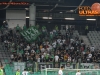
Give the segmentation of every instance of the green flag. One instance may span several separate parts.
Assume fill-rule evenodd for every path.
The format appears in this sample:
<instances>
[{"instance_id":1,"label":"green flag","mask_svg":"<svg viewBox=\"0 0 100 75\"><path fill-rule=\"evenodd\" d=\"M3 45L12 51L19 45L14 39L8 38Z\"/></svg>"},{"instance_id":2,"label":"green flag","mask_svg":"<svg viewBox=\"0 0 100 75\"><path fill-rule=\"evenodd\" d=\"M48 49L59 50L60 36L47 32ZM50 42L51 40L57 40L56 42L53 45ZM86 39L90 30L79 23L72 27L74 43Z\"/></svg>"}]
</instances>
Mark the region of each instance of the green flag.
<instances>
[{"instance_id":1,"label":"green flag","mask_svg":"<svg viewBox=\"0 0 100 75\"><path fill-rule=\"evenodd\" d=\"M36 27L35 26L31 26L30 28L22 32L21 33L24 38L29 42L31 42L35 40L36 40L36 39L40 34L40 33Z\"/></svg>"}]
</instances>

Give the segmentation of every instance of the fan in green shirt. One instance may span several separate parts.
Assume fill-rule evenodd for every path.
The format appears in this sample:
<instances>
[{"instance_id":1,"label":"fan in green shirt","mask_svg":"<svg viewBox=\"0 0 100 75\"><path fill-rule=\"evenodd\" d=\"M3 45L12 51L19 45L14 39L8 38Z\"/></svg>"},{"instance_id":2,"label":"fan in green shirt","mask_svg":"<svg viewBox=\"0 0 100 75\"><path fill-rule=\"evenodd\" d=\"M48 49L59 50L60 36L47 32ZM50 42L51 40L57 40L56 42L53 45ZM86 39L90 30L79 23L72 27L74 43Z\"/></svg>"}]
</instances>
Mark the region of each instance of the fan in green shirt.
<instances>
[{"instance_id":1,"label":"fan in green shirt","mask_svg":"<svg viewBox=\"0 0 100 75\"><path fill-rule=\"evenodd\" d=\"M17 70L15 75L20 75L20 70L19 69Z\"/></svg>"},{"instance_id":2,"label":"fan in green shirt","mask_svg":"<svg viewBox=\"0 0 100 75\"><path fill-rule=\"evenodd\" d=\"M27 28L25 24L23 27L23 30L26 30Z\"/></svg>"},{"instance_id":3,"label":"fan in green shirt","mask_svg":"<svg viewBox=\"0 0 100 75\"><path fill-rule=\"evenodd\" d=\"M49 59L49 55L47 53L45 57L46 57L46 61L47 60Z\"/></svg>"},{"instance_id":4,"label":"fan in green shirt","mask_svg":"<svg viewBox=\"0 0 100 75\"><path fill-rule=\"evenodd\" d=\"M20 29L19 25L17 25L16 28L17 31L21 30Z\"/></svg>"},{"instance_id":5,"label":"fan in green shirt","mask_svg":"<svg viewBox=\"0 0 100 75\"><path fill-rule=\"evenodd\" d=\"M37 29L39 29L39 25L38 24L36 25Z\"/></svg>"},{"instance_id":6,"label":"fan in green shirt","mask_svg":"<svg viewBox=\"0 0 100 75\"><path fill-rule=\"evenodd\" d=\"M58 26L56 24L55 29L56 30L58 31Z\"/></svg>"}]
</instances>

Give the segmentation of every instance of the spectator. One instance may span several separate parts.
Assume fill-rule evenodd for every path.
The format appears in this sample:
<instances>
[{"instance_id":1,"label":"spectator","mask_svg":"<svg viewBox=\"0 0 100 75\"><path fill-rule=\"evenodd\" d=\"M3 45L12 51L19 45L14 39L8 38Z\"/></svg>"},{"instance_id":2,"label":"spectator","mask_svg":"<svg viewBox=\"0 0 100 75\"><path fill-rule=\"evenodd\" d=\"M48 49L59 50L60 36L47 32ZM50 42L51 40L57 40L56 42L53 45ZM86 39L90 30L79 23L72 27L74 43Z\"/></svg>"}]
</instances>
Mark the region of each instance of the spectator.
<instances>
[{"instance_id":1,"label":"spectator","mask_svg":"<svg viewBox=\"0 0 100 75\"><path fill-rule=\"evenodd\" d=\"M70 56L68 56L68 61L66 62L71 62L72 60Z\"/></svg>"},{"instance_id":2,"label":"spectator","mask_svg":"<svg viewBox=\"0 0 100 75\"><path fill-rule=\"evenodd\" d=\"M92 58L92 54L90 52L88 55L88 58L92 59L90 58Z\"/></svg>"},{"instance_id":3,"label":"spectator","mask_svg":"<svg viewBox=\"0 0 100 75\"><path fill-rule=\"evenodd\" d=\"M19 24L17 24L16 28L16 32L19 32L20 30Z\"/></svg>"},{"instance_id":4,"label":"spectator","mask_svg":"<svg viewBox=\"0 0 100 75\"><path fill-rule=\"evenodd\" d=\"M32 48L31 53L35 53L35 50L33 49Z\"/></svg>"},{"instance_id":5,"label":"spectator","mask_svg":"<svg viewBox=\"0 0 100 75\"><path fill-rule=\"evenodd\" d=\"M89 33L88 32L88 30L89 28L87 24L85 27L85 34Z\"/></svg>"},{"instance_id":6,"label":"spectator","mask_svg":"<svg viewBox=\"0 0 100 75\"><path fill-rule=\"evenodd\" d=\"M3 27L8 29L8 25L7 21L3 21Z\"/></svg>"},{"instance_id":7,"label":"spectator","mask_svg":"<svg viewBox=\"0 0 100 75\"><path fill-rule=\"evenodd\" d=\"M23 27L23 30L26 30L27 28L25 24Z\"/></svg>"},{"instance_id":8,"label":"spectator","mask_svg":"<svg viewBox=\"0 0 100 75\"><path fill-rule=\"evenodd\" d=\"M30 45L28 44L26 48L29 52L30 49Z\"/></svg>"},{"instance_id":9,"label":"spectator","mask_svg":"<svg viewBox=\"0 0 100 75\"><path fill-rule=\"evenodd\" d=\"M12 32L14 33L10 33L11 30L11 28L6 35L1 36L4 38L4 48L8 49L12 52L11 57L12 61L17 61L15 62L20 61L18 62L25 61L23 62L29 61L34 62L32 61L39 62L54 62L52 61L59 62L64 62L62 61L69 62L80 62L81 59L81 62L98 62L99 58L98 57L100 56L100 52L98 51L96 55L95 51L96 53L95 48L96 47L92 46L93 47L87 46L87 48L85 48L86 46L82 38L80 39L78 35L74 36L74 29L73 31L71 27L67 27L69 28L66 31L66 37L65 35L61 35L61 32L59 31L53 30L48 33L48 30L47 29L43 29L43 32L39 37L40 40L37 40L31 43L27 43L24 39L16 29L12 29ZM51 37L52 35L52 39L51 41ZM13 35L8 35L11 34Z\"/></svg>"},{"instance_id":10,"label":"spectator","mask_svg":"<svg viewBox=\"0 0 100 75\"><path fill-rule=\"evenodd\" d=\"M68 57L65 53L64 57L64 61L67 62Z\"/></svg>"},{"instance_id":11,"label":"spectator","mask_svg":"<svg viewBox=\"0 0 100 75\"><path fill-rule=\"evenodd\" d=\"M93 46L89 49L93 52L95 49L95 47Z\"/></svg>"},{"instance_id":12,"label":"spectator","mask_svg":"<svg viewBox=\"0 0 100 75\"><path fill-rule=\"evenodd\" d=\"M25 54L27 57L29 54L29 52L27 50Z\"/></svg>"},{"instance_id":13,"label":"spectator","mask_svg":"<svg viewBox=\"0 0 100 75\"><path fill-rule=\"evenodd\" d=\"M39 63L41 59L40 60L40 56L38 56L37 61Z\"/></svg>"},{"instance_id":14,"label":"spectator","mask_svg":"<svg viewBox=\"0 0 100 75\"><path fill-rule=\"evenodd\" d=\"M55 55L55 62L59 62L59 56L57 55Z\"/></svg>"},{"instance_id":15,"label":"spectator","mask_svg":"<svg viewBox=\"0 0 100 75\"><path fill-rule=\"evenodd\" d=\"M87 48L88 52L90 50L90 46L88 44Z\"/></svg>"},{"instance_id":16,"label":"spectator","mask_svg":"<svg viewBox=\"0 0 100 75\"><path fill-rule=\"evenodd\" d=\"M12 53L11 55L11 61L15 60L14 59L14 55Z\"/></svg>"}]
</instances>

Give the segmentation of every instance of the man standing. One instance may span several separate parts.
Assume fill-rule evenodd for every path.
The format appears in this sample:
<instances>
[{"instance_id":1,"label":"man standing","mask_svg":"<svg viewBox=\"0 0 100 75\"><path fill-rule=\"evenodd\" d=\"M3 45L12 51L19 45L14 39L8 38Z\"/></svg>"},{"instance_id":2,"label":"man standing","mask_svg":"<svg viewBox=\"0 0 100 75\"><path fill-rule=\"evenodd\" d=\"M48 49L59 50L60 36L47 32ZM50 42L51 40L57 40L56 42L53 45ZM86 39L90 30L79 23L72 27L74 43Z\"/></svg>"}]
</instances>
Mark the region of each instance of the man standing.
<instances>
[{"instance_id":1,"label":"man standing","mask_svg":"<svg viewBox=\"0 0 100 75\"><path fill-rule=\"evenodd\" d=\"M80 71L78 70L76 74L77 75L81 75Z\"/></svg>"},{"instance_id":2,"label":"man standing","mask_svg":"<svg viewBox=\"0 0 100 75\"><path fill-rule=\"evenodd\" d=\"M86 36L88 32L88 28L89 28L87 24L85 27L85 32Z\"/></svg>"},{"instance_id":3,"label":"man standing","mask_svg":"<svg viewBox=\"0 0 100 75\"><path fill-rule=\"evenodd\" d=\"M17 68L16 75L20 75L20 70L18 69Z\"/></svg>"},{"instance_id":4,"label":"man standing","mask_svg":"<svg viewBox=\"0 0 100 75\"><path fill-rule=\"evenodd\" d=\"M27 72L25 68L24 71L23 70L22 75L28 75L28 70Z\"/></svg>"},{"instance_id":5,"label":"man standing","mask_svg":"<svg viewBox=\"0 0 100 75\"><path fill-rule=\"evenodd\" d=\"M3 75L4 74L3 71L2 67L0 67L0 75Z\"/></svg>"},{"instance_id":6,"label":"man standing","mask_svg":"<svg viewBox=\"0 0 100 75\"><path fill-rule=\"evenodd\" d=\"M62 65L59 71L58 70L58 75L63 75L63 71L64 67Z\"/></svg>"},{"instance_id":7,"label":"man standing","mask_svg":"<svg viewBox=\"0 0 100 75\"><path fill-rule=\"evenodd\" d=\"M57 55L55 55L55 62L59 62L59 56Z\"/></svg>"}]
</instances>

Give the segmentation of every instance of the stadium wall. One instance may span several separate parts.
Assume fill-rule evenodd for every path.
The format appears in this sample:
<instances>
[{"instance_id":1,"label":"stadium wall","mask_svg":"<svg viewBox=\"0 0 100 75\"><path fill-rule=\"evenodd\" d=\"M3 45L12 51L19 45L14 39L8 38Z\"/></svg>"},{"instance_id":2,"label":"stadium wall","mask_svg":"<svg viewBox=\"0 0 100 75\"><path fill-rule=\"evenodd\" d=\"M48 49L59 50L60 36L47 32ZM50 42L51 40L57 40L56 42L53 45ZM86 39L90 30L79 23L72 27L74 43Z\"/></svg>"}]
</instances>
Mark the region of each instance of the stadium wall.
<instances>
[{"instance_id":1,"label":"stadium wall","mask_svg":"<svg viewBox=\"0 0 100 75\"><path fill-rule=\"evenodd\" d=\"M39 63L35 62L35 65L34 62L32 67L32 63L26 63L27 66L25 67L29 68L33 68L36 73L36 71L41 71L42 69L49 68L58 68L63 65L65 69L100 69L100 63L71 63L65 62L55 63L49 62L51 63L41 63L43 62ZM33 67L33 66L34 66L35 67Z\"/></svg>"},{"instance_id":2,"label":"stadium wall","mask_svg":"<svg viewBox=\"0 0 100 75\"><path fill-rule=\"evenodd\" d=\"M13 28L17 26L18 23L20 27L21 27L25 26L23 25L26 24L26 10L6 10L6 19L8 23L9 27L9 28Z\"/></svg>"}]
</instances>

